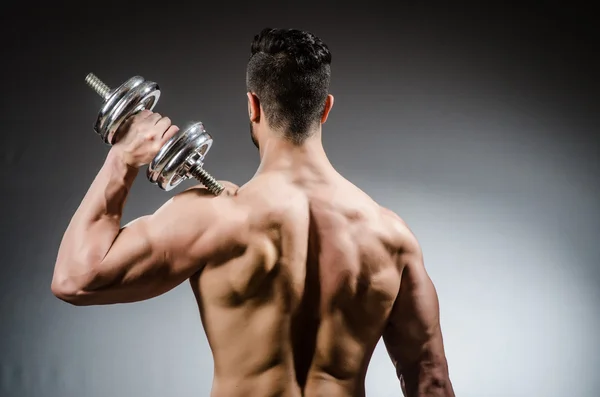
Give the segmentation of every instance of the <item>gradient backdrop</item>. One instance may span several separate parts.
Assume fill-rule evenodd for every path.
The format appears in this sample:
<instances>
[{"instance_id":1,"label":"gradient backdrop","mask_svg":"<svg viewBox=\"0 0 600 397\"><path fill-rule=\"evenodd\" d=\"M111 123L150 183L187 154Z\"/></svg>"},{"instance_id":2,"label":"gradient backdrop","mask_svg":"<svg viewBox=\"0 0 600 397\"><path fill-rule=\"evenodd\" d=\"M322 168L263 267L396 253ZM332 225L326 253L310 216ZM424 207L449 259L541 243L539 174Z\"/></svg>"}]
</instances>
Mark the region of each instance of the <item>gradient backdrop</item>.
<instances>
[{"instance_id":1,"label":"gradient backdrop","mask_svg":"<svg viewBox=\"0 0 600 397\"><path fill-rule=\"evenodd\" d=\"M323 3L247 2L239 5L224 1L207 3L120 4L80 2L76 10L59 3L41 6L23 2L2 10L1 166L3 171L0 300L0 396L5 397L176 397L209 396L213 364L191 289L186 284L156 299L136 304L78 308L58 301L49 290L56 252L65 228L108 151L91 128L102 100L83 83L87 72L94 72L112 87L137 74L160 83L163 95L156 109L179 124L201 119L215 139L206 167L217 177L242 184L253 175L259 157L249 138L244 79L251 37L264 27L294 27L313 31L329 45L333 55L331 91L337 99L322 137L333 164L353 182L406 219L422 243L428 268L438 289L451 378L459 397L598 397L600 385L600 273L599 210L600 187L598 78L599 63L596 20L590 10L554 3L530 8L442 6L416 1L384 5L372 1L336 6ZM366 387L370 397L401 396L391 363L380 343L370 365ZM150 185L141 173L126 207L125 222L155 210L172 195Z\"/></svg>"}]
</instances>

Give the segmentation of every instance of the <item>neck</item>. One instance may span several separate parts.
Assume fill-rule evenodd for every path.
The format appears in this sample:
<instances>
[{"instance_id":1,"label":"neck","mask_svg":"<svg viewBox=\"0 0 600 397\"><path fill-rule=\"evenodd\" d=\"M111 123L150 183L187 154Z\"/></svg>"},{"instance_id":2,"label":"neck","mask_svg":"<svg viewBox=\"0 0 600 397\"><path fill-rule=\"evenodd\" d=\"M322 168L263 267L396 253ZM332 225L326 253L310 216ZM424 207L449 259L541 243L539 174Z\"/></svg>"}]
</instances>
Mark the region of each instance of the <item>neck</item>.
<instances>
[{"instance_id":1,"label":"neck","mask_svg":"<svg viewBox=\"0 0 600 397\"><path fill-rule=\"evenodd\" d=\"M277 171L287 173L293 176L308 175L318 176L332 173L334 170L324 150L321 139L321 131L319 130L312 134L301 144L295 144L278 134L272 133L263 139L259 141L259 153L261 161L256 174L272 171Z\"/></svg>"}]
</instances>

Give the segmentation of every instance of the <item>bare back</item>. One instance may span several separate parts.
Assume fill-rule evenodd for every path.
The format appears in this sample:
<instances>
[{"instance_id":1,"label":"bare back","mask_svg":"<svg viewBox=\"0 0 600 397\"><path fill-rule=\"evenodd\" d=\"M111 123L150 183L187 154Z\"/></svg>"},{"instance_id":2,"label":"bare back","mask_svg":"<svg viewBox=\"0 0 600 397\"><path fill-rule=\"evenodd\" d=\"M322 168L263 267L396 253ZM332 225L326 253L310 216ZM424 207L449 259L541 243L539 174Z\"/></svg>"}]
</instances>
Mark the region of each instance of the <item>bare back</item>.
<instances>
[{"instance_id":1,"label":"bare back","mask_svg":"<svg viewBox=\"0 0 600 397\"><path fill-rule=\"evenodd\" d=\"M371 355L380 338L390 327L390 316L399 295L403 265L399 259L408 230L394 214L382 208L357 188L341 177L322 183L305 184L293 183L276 173L257 176L230 198L234 221L212 229L212 248L203 270L190 279L198 301L203 322L214 357L215 373L212 396L364 396L364 380Z\"/></svg>"}]
</instances>

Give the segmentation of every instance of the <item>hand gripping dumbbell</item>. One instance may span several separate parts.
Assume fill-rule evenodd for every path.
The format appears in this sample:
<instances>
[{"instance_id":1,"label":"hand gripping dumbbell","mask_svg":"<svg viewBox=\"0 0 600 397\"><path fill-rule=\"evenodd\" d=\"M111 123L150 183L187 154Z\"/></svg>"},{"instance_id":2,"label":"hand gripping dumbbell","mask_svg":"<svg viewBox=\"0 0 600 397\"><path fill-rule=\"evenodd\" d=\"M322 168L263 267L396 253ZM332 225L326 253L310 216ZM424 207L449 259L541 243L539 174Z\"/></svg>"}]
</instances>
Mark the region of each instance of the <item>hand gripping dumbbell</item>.
<instances>
[{"instance_id":1,"label":"hand gripping dumbbell","mask_svg":"<svg viewBox=\"0 0 600 397\"><path fill-rule=\"evenodd\" d=\"M149 165L147 171L147 176L150 181L166 191L173 189L186 179L194 178L200 181L212 194L219 195L225 188L213 177L203 169L204 159L212 144L213 140L210 134L206 132L202 123L197 122L180 131L163 146ZM160 96L160 90L157 83L146 80L139 76L132 77L116 89L112 90L94 75L90 72L85 80L88 85L103 98L105 102L98 115L94 128L106 144L114 144L115 134L126 119L144 109L152 110L157 103Z\"/></svg>"}]
</instances>

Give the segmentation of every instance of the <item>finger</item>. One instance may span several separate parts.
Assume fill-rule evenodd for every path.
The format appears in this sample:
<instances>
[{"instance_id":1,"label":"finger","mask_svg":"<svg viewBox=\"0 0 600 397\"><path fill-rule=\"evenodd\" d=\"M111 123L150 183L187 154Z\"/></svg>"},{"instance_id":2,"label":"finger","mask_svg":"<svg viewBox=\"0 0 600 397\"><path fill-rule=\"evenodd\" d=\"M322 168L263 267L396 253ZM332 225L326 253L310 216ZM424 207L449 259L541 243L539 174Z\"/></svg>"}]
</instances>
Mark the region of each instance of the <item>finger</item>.
<instances>
[{"instance_id":1,"label":"finger","mask_svg":"<svg viewBox=\"0 0 600 397\"><path fill-rule=\"evenodd\" d=\"M160 141L167 130L172 124L170 118L166 117L161 117L161 119L156 122L154 130L155 131L155 135L154 135L156 140Z\"/></svg>"},{"instance_id":2,"label":"finger","mask_svg":"<svg viewBox=\"0 0 600 397\"><path fill-rule=\"evenodd\" d=\"M137 121L138 122L143 120L147 118L153 114L150 110L144 109L140 111L136 113L135 113L127 119L130 123Z\"/></svg>"},{"instance_id":3,"label":"finger","mask_svg":"<svg viewBox=\"0 0 600 397\"><path fill-rule=\"evenodd\" d=\"M170 118L165 116L165 117L160 116L162 117L158 120L157 120L155 126L156 124L157 129L163 129L165 130L161 131L161 134L169 128L172 124L172 122Z\"/></svg>"},{"instance_id":4,"label":"finger","mask_svg":"<svg viewBox=\"0 0 600 397\"><path fill-rule=\"evenodd\" d=\"M150 110L146 109L142 109L141 111L137 113L137 116L141 119L147 118L148 117L154 113Z\"/></svg>"},{"instance_id":5,"label":"finger","mask_svg":"<svg viewBox=\"0 0 600 397\"><path fill-rule=\"evenodd\" d=\"M152 113L151 115L147 116L147 118L145 120L152 125L156 125L162 118L162 117L163 116L158 113Z\"/></svg>"},{"instance_id":6,"label":"finger","mask_svg":"<svg viewBox=\"0 0 600 397\"><path fill-rule=\"evenodd\" d=\"M160 141L161 141L161 145L163 145L179 132L179 127L175 125L170 125L163 134Z\"/></svg>"}]
</instances>

